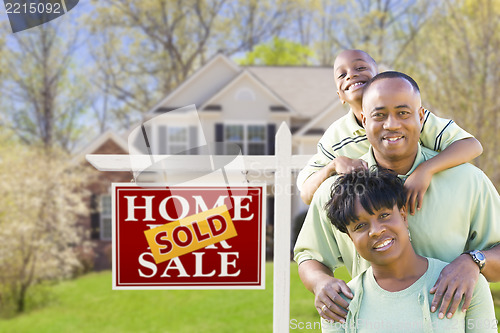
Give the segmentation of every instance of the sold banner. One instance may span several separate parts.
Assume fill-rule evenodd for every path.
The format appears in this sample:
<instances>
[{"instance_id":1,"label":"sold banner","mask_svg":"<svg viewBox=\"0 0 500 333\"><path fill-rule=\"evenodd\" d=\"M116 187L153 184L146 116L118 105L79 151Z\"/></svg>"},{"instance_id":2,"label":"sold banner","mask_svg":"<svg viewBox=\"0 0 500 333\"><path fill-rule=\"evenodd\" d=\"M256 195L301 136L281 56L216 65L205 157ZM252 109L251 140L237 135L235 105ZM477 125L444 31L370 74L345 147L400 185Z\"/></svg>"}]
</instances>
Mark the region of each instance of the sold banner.
<instances>
[{"instance_id":1,"label":"sold banner","mask_svg":"<svg viewBox=\"0 0 500 333\"><path fill-rule=\"evenodd\" d=\"M265 208L266 190L265 185L239 186L164 186L155 184L149 187L141 187L128 183L113 184L113 219L112 223L113 239L113 289L265 289Z\"/></svg>"}]
</instances>

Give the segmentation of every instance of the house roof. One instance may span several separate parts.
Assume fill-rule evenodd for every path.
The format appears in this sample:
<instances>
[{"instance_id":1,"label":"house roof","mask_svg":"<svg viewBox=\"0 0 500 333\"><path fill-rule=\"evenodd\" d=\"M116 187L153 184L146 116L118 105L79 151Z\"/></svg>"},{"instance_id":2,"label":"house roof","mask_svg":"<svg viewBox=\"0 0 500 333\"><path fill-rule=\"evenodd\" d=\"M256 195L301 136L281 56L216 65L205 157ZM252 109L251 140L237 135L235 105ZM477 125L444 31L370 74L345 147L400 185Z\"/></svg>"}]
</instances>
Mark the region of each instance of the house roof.
<instances>
[{"instance_id":1,"label":"house roof","mask_svg":"<svg viewBox=\"0 0 500 333\"><path fill-rule=\"evenodd\" d=\"M314 135L323 134L324 132L334 120L338 119L346 113L346 111L343 107L339 99L338 99L314 117L306 124L297 131L294 135L295 136Z\"/></svg>"},{"instance_id":2,"label":"house roof","mask_svg":"<svg viewBox=\"0 0 500 333\"><path fill-rule=\"evenodd\" d=\"M250 66L246 68L268 87L278 95L281 99L285 101L302 116L308 118L312 118L319 114L338 100L331 67L291 66Z\"/></svg>"},{"instance_id":3,"label":"house roof","mask_svg":"<svg viewBox=\"0 0 500 333\"><path fill-rule=\"evenodd\" d=\"M233 62L227 57L219 52L207 62L207 63L197 70L171 92L165 96L162 100L149 110L146 114L152 115L156 111L161 108L169 105L172 100L180 93L186 89L189 89L189 85L203 77L215 63L222 63L228 70L233 72L233 78L238 75L241 70L238 65ZM219 90L229 82L218 82L219 86L221 84L223 85L217 89L217 87L215 91ZM186 105L174 105L174 109L177 109ZM194 101L190 101L191 104L195 103ZM212 84L216 84L213 81Z\"/></svg>"},{"instance_id":4,"label":"house roof","mask_svg":"<svg viewBox=\"0 0 500 333\"><path fill-rule=\"evenodd\" d=\"M152 114L159 109L172 107L177 108L182 105L169 105L176 96L186 89L192 89L194 94L198 91L189 86L195 81L201 79L215 64L220 64L233 73L232 79L222 81L217 83L212 81L212 95L195 103L207 106L211 100L229 85L235 82L236 77L247 71L253 76L276 97L296 112L295 116L303 118L314 118L338 100L335 90L335 86L331 67L321 66L239 66L226 56L222 54L218 54L209 61L169 94L147 113Z\"/></svg>"},{"instance_id":5,"label":"house roof","mask_svg":"<svg viewBox=\"0 0 500 333\"><path fill-rule=\"evenodd\" d=\"M202 109L206 110L206 106L211 105L215 100L226 92L233 86L237 84L243 80L243 79L248 78L253 82L258 85L262 87L264 92L268 94L280 104L279 106L274 106L274 110L270 111L277 111L281 112L290 111L294 111L293 107L285 100L272 89L263 82L254 74L250 71L246 70L242 70L238 75L233 78L233 80L226 85L219 91L206 101L202 104Z\"/></svg>"},{"instance_id":6,"label":"house roof","mask_svg":"<svg viewBox=\"0 0 500 333\"><path fill-rule=\"evenodd\" d=\"M94 154L108 142L112 142L118 151L113 151L114 154L120 154L118 153L127 154L128 152L128 145L125 139L124 140L121 136L110 130L107 130L96 138L73 157L72 162L76 164L85 159L86 154Z\"/></svg>"}]
</instances>

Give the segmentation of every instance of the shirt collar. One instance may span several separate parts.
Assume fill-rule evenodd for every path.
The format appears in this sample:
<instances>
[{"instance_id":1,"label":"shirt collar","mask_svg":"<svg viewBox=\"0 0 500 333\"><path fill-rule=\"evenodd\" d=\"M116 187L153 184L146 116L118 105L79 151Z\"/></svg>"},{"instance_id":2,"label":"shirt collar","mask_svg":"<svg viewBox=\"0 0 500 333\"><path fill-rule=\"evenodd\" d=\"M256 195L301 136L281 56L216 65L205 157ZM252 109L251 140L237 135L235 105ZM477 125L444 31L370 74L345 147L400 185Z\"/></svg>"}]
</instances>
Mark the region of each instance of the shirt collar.
<instances>
[{"instance_id":1,"label":"shirt collar","mask_svg":"<svg viewBox=\"0 0 500 333\"><path fill-rule=\"evenodd\" d=\"M348 113L347 125L347 129L354 135L362 135L366 134L364 128L359 125L353 112L351 108Z\"/></svg>"},{"instance_id":2,"label":"shirt collar","mask_svg":"<svg viewBox=\"0 0 500 333\"><path fill-rule=\"evenodd\" d=\"M401 179L406 180L411 173L416 169L418 165L425 161L426 159L422 152L421 146L422 145L418 144L418 148L415 160L410 170L404 175L398 175ZM370 167L374 165L377 165L373 152L373 147L371 146L370 145L366 160L367 164L368 162L368 167Z\"/></svg>"}]
</instances>

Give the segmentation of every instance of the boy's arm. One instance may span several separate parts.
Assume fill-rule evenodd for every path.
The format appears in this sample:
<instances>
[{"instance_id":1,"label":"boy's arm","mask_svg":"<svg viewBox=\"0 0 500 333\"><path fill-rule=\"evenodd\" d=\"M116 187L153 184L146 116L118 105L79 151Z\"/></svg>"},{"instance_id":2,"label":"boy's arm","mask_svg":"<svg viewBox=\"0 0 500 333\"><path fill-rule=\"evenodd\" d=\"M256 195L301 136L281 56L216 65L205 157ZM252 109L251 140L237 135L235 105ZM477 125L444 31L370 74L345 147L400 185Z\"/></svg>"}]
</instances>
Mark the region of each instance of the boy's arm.
<instances>
[{"instance_id":1,"label":"boy's arm","mask_svg":"<svg viewBox=\"0 0 500 333\"><path fill-rule=\"evenodd\" d=\"M367 168L367 164L364 160L358 159L351 159L347 157L343 156L339 156L333 160L326 165L324 167L307 178L302 185L300 194L302 201L308 205L311 203L314 194L318 188L323 182L325 180L333 175L341 173L347 173L360 168Z\"/></svg>"},{"instance_id":2,"label":"boy's arm","mask_svg":"<svg viewBox=\"0 0 500 333\"><path fill-rule=\"evenodd\" d=\"M432 158L420 164L408 178L405 182L405 187L407 190L407 203L410 214L414 214L416 210L422 207L423 197L429 186L432 176L437 173L446 169L454 167L461 164L466 163L479 156L483 150L482 146L478 140L473 137L462 139L452 143L440 153Z\"/></svg>"}]
</instances>

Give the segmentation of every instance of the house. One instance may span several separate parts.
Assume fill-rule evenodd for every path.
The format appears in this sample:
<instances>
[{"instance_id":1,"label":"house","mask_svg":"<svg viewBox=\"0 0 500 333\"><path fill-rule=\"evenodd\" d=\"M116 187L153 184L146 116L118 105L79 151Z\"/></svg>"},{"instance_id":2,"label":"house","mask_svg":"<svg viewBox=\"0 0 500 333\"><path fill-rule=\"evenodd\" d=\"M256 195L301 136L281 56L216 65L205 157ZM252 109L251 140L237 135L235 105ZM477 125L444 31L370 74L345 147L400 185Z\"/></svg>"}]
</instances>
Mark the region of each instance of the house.
<instances>
[{"instance_id":1,"label":"house","mask_svg":"<svg viewBox=\"0 0 500 333\"><path fill-rule=\"evenodd\" d=\"M331 67L281 66L239 66L222 54L218 54L144 115L150 153L172 155L212 142L236 143L244 155L273 155L276 129L284 121L292 131L293 154L312 154L316 152L316 144L323 133L331 123L347 112L337 98ZM93 238L98 245L95 269L109 268L110 263L105 262L106 256L101 253L110 242L110 186L113 181L130 181L132 174L107 172L98 179L99 184L91 184L93 215L87 220ZM123 136L108 132L101 135L80 154L125 154L135 152L148 153L142 135L133 136L134 130ZM269 188L267 225L272 236L273 208L273 175L248 174L232 175L233 180L242 178L246 181L266 182ZM295 189L292 200L293 216L299 216L307 210ZM196 105L196 112L192 107L176 111L176 117L163 121L161 116L188 105ZM220 154L228 153L222 148L215 153ZM140 125L134 132L140 132Z\"/></svg>"}]
</instances>

